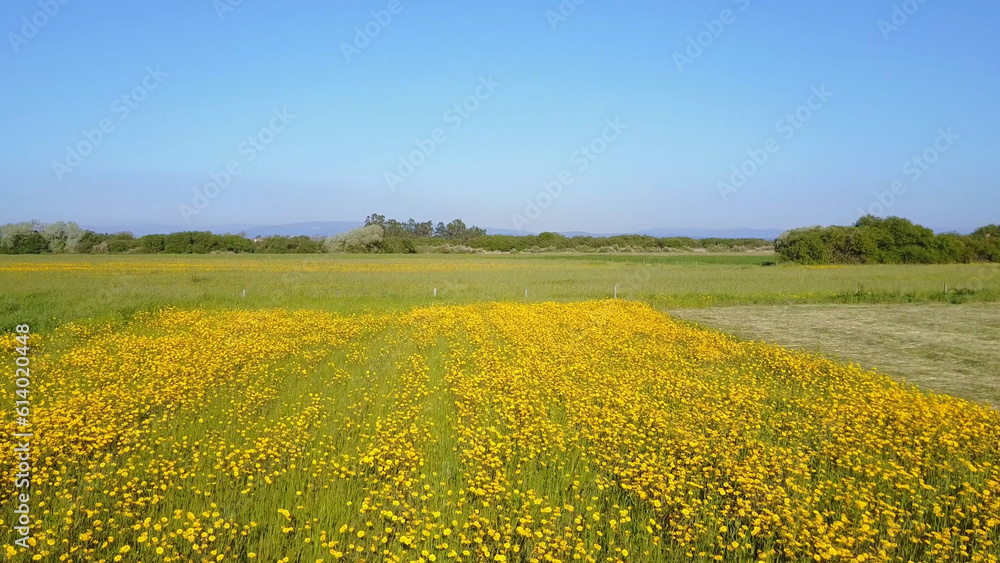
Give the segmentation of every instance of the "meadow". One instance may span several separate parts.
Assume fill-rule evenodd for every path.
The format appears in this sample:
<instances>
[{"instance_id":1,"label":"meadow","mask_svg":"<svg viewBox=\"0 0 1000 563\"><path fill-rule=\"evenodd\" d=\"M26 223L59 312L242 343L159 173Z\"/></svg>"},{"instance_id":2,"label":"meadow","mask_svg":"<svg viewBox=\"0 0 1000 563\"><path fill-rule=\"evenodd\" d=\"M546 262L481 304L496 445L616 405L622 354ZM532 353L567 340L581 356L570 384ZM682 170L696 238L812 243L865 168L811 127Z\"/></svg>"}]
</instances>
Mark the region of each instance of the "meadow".
<instances>
[{"instance_id":1,"label":"meadow","mask_svg":"<svg viewBox=\"0 0 1000 563\"><path fill-rule=\"evenodd\" d=\"M1000 413L988 406L920 388L846 361L739 338L678 319L664 309L707 310L718 305L900 303L947 308L991 307L1000 293L1000 269L990 266L880 266L824 268L766 266L767 256L536 256L258 257L37 257L0 259L0 351L12 376L20 347L14 327L31 323L33 466L31 548L13 546L13 478L5 478L0 499L0 544L9 560L100 561L776 561L998 561L1000 534ZM0 430L3 451L12 451L18 426L6 416ZM11 410L18 397L12 384L5 384L0 402ZM0 472L11 477L17 471L13 455L0 456Z\"/></svg>"},{"instance_id":2,"label":"meadow","mask_svg":"<svg viewBox=\"0 0 1000 563\"><path fill-rule=\"evenodd\" d=\"M52 328L76 319L127 318L138 311L154 311L165 305L187 308L261 308L312 309L349 314L395 311L436 304L467 304L487 301L562 302L610 298L617 297L643 301L662 309L753 304L983 302L1000 302L1000 264L848 266L764 266L775 258L767 254L697 254L681 255L577 255L567 254L511 255L386 255L128 256L0 256L0 332L27 321L40 328Z\"/></svg>"}]
</instances>

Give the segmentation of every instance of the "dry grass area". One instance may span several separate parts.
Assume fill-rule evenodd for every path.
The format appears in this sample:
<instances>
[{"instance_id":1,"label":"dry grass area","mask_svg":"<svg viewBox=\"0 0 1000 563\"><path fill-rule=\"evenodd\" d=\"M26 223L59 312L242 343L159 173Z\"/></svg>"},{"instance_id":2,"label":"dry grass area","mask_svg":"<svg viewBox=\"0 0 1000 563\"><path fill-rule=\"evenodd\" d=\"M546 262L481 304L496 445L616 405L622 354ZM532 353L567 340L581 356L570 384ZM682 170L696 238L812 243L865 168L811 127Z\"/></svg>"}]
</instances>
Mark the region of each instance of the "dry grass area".
<instances>
[{"instance_id":1,"label":"dry grass area","mask_svg":"<svg viewBox=\"0 0 1000 563\"><path fill-rule=\"evenodd\" d=\"M1000 306L993 304L946 305L942 304L908 304L904 305L801 305L725 307L671 311L674 316L729 332L744 339L772 341L787 347L796 347L855 362L935 391L1000 406Z\"/></svg>"}]
</instances>

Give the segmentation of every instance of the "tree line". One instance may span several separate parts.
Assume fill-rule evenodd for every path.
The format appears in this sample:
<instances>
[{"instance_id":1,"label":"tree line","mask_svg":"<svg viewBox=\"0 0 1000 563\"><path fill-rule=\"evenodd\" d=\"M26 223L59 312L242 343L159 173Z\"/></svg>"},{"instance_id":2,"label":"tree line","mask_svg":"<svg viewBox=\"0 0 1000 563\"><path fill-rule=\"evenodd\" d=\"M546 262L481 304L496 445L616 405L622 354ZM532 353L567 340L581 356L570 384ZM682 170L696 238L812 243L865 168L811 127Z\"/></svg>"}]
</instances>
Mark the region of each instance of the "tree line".
<instances>
[{"instance_id":1,"label":"tree line","mask_svg":"<svg viewBox=\"0 0 1000 563\"><path fill-rule=\"evenodd\" d=\"M641 235L623 235L603 237L583 236L567 236L550 232L533 235L489 235L484 228L466 225L460 218L447 223L418 222L413 219L403 222L374 213L365 219L364 226L331 237L281 236L249 238L241 234L216 234L206 231L191 231L135 237L130 233L99 233L84 229L73 222L44 224L37 221L0 225L0 254L185 254L240 253L290 254L319 253L404 253L437 252L446 253L564 251L599 252L646 252L691 250L724 251L739 251L769 248L772 242L764 239L739 239L672 237L656 237Z\"/></svg>"},{"instance_id":2,"label":"tree line","mask_svg":"<svg viewBox=\"0 0 1000 563\"><path fill-rule=\"evenodd\" d=\"M770 248L773 242L764 239L754 238L725 239L721 238L694 239L689 237L656 237L644 235L586 236L568 236L548 231L537 235L489 235L481 227L467 226L460 218L446 224L439 222L436 226L430 221L419 223L412 219L402 222L374 214L366 218L364 227L332 238L330 251L404 253L412 253L424 251L459 252L530 252L535 251L630 252L680 251L685 250L740 251Z\"/></svg>"},{"instance_id":3,"label":"tree line","mask_svg":"<svg viewBox=\"0 0 1000 563\"><path fill-rule=\"evenodd\" d=\"M775 250L781 260L803 264L928 264L1000 262L1000 225L991 225L980 228L968 235L953 233L936 234L930 229L898 217L881 218L869 215L861 218L852 226L815 227L791 230L782 234L775 243Z\"/></svg>"},{"instance_id":4,"label":"tree line","mask_svg":"<svg viewBox=\"0 0 1000 563\"><path fill-rule=\"evenodd\" d=\"M1000 262L1000 225L989 225L967 235L952 233L936 234L931 230L903 218L864 216L851 226L810 227L786 231L774 242L763 239L739 239L672 237L655 237L643 235L622 235L603 237L565 235L549 232L533 235L488 235L481 227L467 226L460 218L448 223L418 222L412 219L404 222L373 214L365 219L364 226L331 237L279 236L249 238L241 234L215 234L205 231L192 231L136 237L129 233L97 233L70 222L44 224L37 221L0 225L0 254L199 254L222 253L299 254L330 253L404 253L437 252L445 253L573 251L588 252L660 252L698 250L730 252L767 249L772 245L780 261L804 264L921 264Z\"/></svg>"},{"instance_id":5,"label":"tree line","mask_svg":"<svg viewBox=\"0 0 1000 563\"><path fill-rule=\"evenodd\" d=\"M59 254L64 253L87 254L198 254L221 253L315 253L324 251L323 240L302 236L278 236L250 239L240 234L215 234L205 231L191 231L166 234L153 234L137 237L127 232L109 234L83 229L73 222L44 224L34 221L0 226L0 254Z\"/></svg>"}]
</instances>

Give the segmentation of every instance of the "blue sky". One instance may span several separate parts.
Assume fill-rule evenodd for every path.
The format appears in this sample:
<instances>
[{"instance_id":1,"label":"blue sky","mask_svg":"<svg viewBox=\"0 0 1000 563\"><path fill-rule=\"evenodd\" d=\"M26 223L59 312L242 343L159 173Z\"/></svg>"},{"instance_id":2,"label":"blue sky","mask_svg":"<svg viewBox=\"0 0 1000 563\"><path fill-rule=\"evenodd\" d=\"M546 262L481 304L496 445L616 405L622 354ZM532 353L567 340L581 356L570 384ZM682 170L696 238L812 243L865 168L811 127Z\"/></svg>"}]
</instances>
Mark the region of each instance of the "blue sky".
<instances>
[{"instance_id":1,"label":"blue sky","mask_svg":"<svg viewBox=\"0 0 1000 563\"><path fill-rule=\"evenodd\" d=\"M487 227L608 232L660 227L787 227L854 222L861 210L904 216L939 229L966 229L1000 221L1000 103L1000 4L983 0L911 0L889 1L716 0L696 3L591 0L478 2L390 0L343 2L245 0L230 10L211 0L181 0L161 3L7 0L0 16L0 102L5 110L0 125L0 222L74 220L86 224L155 224L207 228L223 224L359 220L373 211L403 219L464 220ZM732 191L735 166L752 172ZM788 137L786 116L803 115ZM822 102L813 89L833 94Z\"/></svg>"}]
</instances>

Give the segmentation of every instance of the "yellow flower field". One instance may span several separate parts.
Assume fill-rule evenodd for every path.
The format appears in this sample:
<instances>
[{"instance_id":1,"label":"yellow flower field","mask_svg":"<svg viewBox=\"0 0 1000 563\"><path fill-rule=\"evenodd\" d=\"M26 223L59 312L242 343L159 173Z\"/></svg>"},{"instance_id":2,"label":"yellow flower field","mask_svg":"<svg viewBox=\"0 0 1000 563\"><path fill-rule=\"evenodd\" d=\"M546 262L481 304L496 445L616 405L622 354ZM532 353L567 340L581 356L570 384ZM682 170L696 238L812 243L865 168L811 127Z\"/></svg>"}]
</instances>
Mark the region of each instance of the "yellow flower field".
<instances>
[{"instance_id":1,"label":"yellow flower field","mask_svg":"<svg viewBox=\"0 0 1000 563\"><path fill-rule=\"evenodd\" d=\"M687 561L998 561L1000 537L1000 413L979 405L905 386L877 373L762 343L748 343L674 320L642 303L595 301L575 304L490 304L412 309L408 313L346 317L320 312L163 310L116 324L78 323L32 337L32 417L38 455L32 490L34 547L26 552L14 546L11 526L14 460L1 456L3 549L10 560L81 561ZM12 450L18 429L8 416L0 432L4 452ZM12 358L16 343L10 334L0 342L0 354ZM14 404L10 385L1 391L4 404Z\"/></svg>"}]
</instances>

